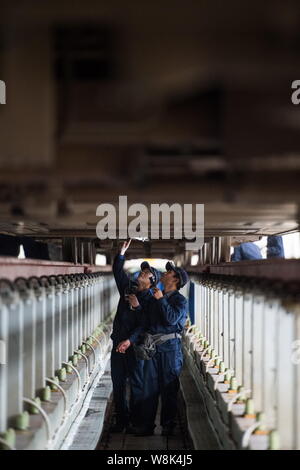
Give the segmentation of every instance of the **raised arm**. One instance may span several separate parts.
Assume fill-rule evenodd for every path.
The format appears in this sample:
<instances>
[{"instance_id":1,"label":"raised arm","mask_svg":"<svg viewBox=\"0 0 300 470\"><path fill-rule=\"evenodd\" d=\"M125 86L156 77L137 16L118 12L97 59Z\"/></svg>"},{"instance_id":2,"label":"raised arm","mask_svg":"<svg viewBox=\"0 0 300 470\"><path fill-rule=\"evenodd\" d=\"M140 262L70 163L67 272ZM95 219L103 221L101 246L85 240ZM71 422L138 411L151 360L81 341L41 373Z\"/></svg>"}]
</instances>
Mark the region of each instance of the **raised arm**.
<instances>
[{"instance_id":1,"label":"raised arm","mask_svg":"<svg viewBox=\"0 0 300 470\"><path fill-rule=\"evenodd\" d=\"M117 254L114 260L113 265L113 272L114 276L120 296L124 294L124 290L128 284L129 280L127 275L124 270L125 256L125 254L127 250L130 245L131 239L129 241L125 241L122 246L119 254Z\"/></svg>"}]
</instances>

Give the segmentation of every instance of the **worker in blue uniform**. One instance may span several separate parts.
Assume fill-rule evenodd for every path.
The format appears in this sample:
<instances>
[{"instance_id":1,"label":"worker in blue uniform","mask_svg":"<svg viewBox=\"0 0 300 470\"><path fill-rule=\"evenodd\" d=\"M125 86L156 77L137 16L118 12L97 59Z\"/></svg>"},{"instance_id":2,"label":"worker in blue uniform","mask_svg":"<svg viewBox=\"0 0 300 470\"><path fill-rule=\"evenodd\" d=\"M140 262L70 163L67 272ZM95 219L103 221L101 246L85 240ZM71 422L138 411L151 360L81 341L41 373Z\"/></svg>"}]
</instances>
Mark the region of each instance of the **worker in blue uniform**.
<instances>
[{"instance_id":1,"label":"worker in blue uniform","mask_svg":"<svg viewBox=\"0 0 300 470\"><path fill-rule=\"evenodd\" d=\"M268 236L267 239L267 258L285 258L283 240L282 236L278 236L272 235L274 236Z\"/></svg>"},{"instance_id":2,"label":"worker in blue uniform","mask_svg":"<svg viewBox=\"0 0 300 470\"><path fill-rule=\"evenodd\" d=\"M234 248L234 252L231 257L231 261L254 260L263 259L261 251L258 245L252 242L245 242ZM283 240L282 236L277 236L273 235L267 237L267 259L272 258L285 258Z\"/></svg>"},{"instance_id":3,"label":"worker in blue uniform","mask_svg":"<svg viewBox=\"0 0 300 470\"><path fill-rule=\"evenodd\" d=\"M254 243L250 242L244 242L234 248L234 252L231 257L231 261L235 261L250 260L262 259L262 255L260 250L258 246Z\"/></svg>"},{"instance_id":4,"label":"worker in blue uniform","mask_svg":"<svg viewBox=\"0 0 300 470\"><path fill-rule=\"evenodd\" d=\"M124 243L119 254L115 257L113 265L113 272L120 296L120 298L113 324L113 330L111 336L113 343L111 354L111 372L113 387L113 396L116 414L116 421L111 430L113 432L121 432L125 429L130 430L130 425L136 426L138 417L136 409L136 403L140 402L140 397L143 390L143 361L137 360L132 347L129 347L126 352L119 349L119 345L125 340L130 337L133 343L135 339L133 332L137 330L141 321L141 306L144 306L152 297L150 288L155 286L159 279L159 272L145 261L141 266L141 271L135 282L131 281L124 270L125 254L130 244L130 240ZM130 401L128 406L126 395L126 389L127 379L129 379L130 387Z\"/></svg>"},{"instance_id":5,"label":"worker in blue uniform","mask_svg":"<svg viewBox=\"0 0 300 470\"><path fill-rule=\"evenodd\" d=\"M179 289L188 282L188 275L184 269L177 267L172 263L168 262L166 266L166 271L161 278L164 288L163 292L157 288L153 289L153 299L145 306L147 321L145 332L159 339L156 345L156 351L152 359L144 361L144 378L143 405L140 409L142 423L136 433L137 436L145 436L153 434L155 426L155 419L157 411L159 396L161 396L161 414L160 421L163 435L171 435L176 424L177 404L177 395L179 388L179 377L183 362L183 358L181 346L181 335L187 319L187 302L184 296L179 293Z\"/></svg>"}]
</instances>

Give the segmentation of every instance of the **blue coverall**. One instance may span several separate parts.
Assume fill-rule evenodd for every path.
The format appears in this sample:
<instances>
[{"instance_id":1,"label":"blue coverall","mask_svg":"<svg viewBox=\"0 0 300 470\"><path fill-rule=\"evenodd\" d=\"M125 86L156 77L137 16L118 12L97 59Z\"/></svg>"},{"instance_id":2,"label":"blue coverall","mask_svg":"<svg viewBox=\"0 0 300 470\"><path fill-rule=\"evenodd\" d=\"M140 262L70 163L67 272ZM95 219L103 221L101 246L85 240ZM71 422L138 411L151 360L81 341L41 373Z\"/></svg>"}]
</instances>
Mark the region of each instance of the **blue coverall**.
<instances>
[{"instance_id":1,"label":"blue coverall","mask_svg":"<svg viewBox=\"0 0 300 470\"><path fill-rule=\"evenodd\" d=\"M267 258L284 258L285 256L282 236L268 236L267 239Z\"/></svg>"},{"instance_id":2,"label":"blue coverall","mask_svg":"<svg viewBox=\"0 0 300 470\"><path fill-rule=\"evenodd\" d=\"M162 426L174 426L177 412L177 395L179 388L179 377L183 362L183 358L180 338L174 338L168 340L162 344L156 346L156 353L152 359L144 361L144 390L143 395L142 420L143 426L147 429L153 428L157 411L159 396L161 394L161 417L160 422ZM176 290L168 293L158 300L153 297L147 304L147 326L146 330L151 334L157 334L182 333L187 317L187 302L184 296Z\"/></svg>"},{"instance_id":3,"label":"blue coverall","mask_svg":"<svg viewBox=\"0 0 300 470\"><path fill-rule=\"evenodd\" d=\"M231 257L231 261L252 260L258 259L262 259L262 255L260 250L258 246L251 242L245 242L234 248L234 252Z\"/></svg>"},{"instance_id":4,"label":"blue coverall","mask_svg":"<svg viewBox=\"0 0 300 470\"><path fill-rule=\"evenodd\" d=\"M113 395L116 413L116 418L117 424L126 426L130 422L134 425L139 425L139 415L136 404L140 402L143 391L143 361L136 359L131 345L124 354L116 352L116 348L121 341L129 339L134 343L135 337L134 332L140 325L141 308L136 310L131 310L129 305L125 298L125 290L129 284L129 279L124 270L125 257L122 255L117 255L113 264L113 272L120 296L120 298L113 324L113 330L111 336L113 343L111 354L111 373L113 385ZM149 289L136 293L141 307L152 297ZM127 378L129 378L130 386L130 398L129 409L126 398L126 386Z\"/></svg>"}]
</instances>

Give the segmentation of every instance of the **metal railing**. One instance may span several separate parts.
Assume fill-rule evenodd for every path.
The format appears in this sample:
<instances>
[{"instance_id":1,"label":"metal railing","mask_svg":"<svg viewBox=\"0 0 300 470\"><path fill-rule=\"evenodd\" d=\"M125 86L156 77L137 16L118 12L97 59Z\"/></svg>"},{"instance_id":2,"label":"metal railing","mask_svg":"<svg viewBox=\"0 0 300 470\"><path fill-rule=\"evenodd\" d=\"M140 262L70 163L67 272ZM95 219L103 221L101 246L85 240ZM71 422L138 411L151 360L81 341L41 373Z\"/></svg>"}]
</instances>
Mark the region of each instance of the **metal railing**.
<instances>
[{"instance_id":1,"label":"metal railing","mask_svg":"<svg viewBox=\"0 0 300 470\"><path fill-rule=\"evenodd\" d=\"M26 429L26 411L28 407L28 400L34 401L38 408L41 399L49 394L49 383L59 383L59 378L63 377L68 363L73 371L78 361L88 347L92 351L92 344L101 337L101 325L116 308L118 297L112 275L105 273L91 273L23 278L19 278L12 282L4 279L0 279L0 334L2 357L0 357L0 433L4 442L9 442L9 429ZM80 385L85 386L78 378Z\"/></svg>"},{"instance_id":2,"label":"metal railing","mask_svg":"<svg viewBox=\"0 0 300 470\"><path fill-rule=\"evenodd\" d=\"M249 401L268 431L278 430L281 449L300 449L300 293L299 284L277 282L243 276L208 274L192 274L194 284L195 322L199 342L207 348L211 358L219 356L215 363L228 371L227 379L231 377L234 389L241 387L249 391Z\"/></svg>"}]
</instances>

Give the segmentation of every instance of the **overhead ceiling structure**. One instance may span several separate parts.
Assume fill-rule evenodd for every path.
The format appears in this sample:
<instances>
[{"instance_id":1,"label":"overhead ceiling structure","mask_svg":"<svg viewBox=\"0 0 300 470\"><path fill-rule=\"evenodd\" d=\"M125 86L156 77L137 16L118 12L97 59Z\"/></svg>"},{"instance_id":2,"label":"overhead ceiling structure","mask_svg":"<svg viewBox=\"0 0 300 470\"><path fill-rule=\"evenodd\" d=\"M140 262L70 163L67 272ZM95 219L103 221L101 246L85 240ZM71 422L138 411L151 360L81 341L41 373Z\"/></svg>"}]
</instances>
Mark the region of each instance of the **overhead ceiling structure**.
<instances>
[{"instance_id":1,"label":"overhead ceiling structure","mask_svg":"<svg viewBox=\"0 0 300 470\"><path fill-rule=\"evenodd\" d=\"M0 108L0 233L30 236L59 243L63 237L96 238L96 207L103 202L117 205L119 195L128 195L128 204L139 202L149 207L151 203L205 204L205 237L231 236L240 239L256 239L261 235L286 233L297 230L299 222L300 130L300 108L291 103L292 81L298 78L300 9L297 1L248 2L230 1L218 6L210 2L168 0L159 5L132 0L128 6L120 0L107 2L55 0L40 2L26 0L22 2L3 1L0 23L0 78L6 82L8 102ZM145 255L145 250L153 256L171 255L183 249L180 241L172 239L138 244L134 256ZM113 242L104 241L97 244L98 251L107 253Z\"/></svg>"}]
</instances>

